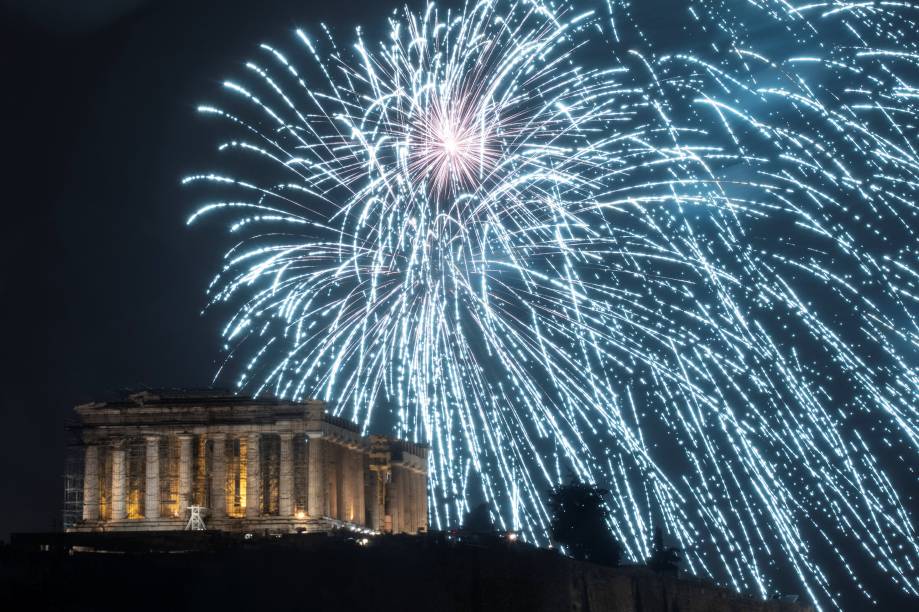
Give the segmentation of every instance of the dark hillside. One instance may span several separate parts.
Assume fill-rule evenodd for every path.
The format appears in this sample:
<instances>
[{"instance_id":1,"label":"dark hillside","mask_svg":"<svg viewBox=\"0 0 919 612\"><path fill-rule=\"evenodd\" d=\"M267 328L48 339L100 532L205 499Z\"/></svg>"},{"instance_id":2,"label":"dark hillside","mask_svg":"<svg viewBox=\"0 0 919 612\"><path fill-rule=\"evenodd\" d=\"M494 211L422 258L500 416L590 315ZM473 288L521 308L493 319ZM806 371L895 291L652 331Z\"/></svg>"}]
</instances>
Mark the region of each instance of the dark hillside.
<instances>
[{"instance_id":1,"label":"dark hillside","mask_svg":"<svg viewBox=\"0 0 919 612\"><path fill-rule=\"evenodd\" d=\"M105 533L90 552L86 546L54 551L54 536L21 537L0 552L0 586L7 601L29 602L27 608L68 611L141 610L325 610L523 612L591 611L644 612L799 612L807 608L785 603L756 601L696 580L662 576L643 568L608 568L567 559L553 552L520 545L454 543L438 537L391 536L366 541L321 535L307 535L247 540L186 532L160 535L147 548L160 548L161 552L139 552L137 535L105 541ZM49 552L33 550L40 541L51 542Z\"/></svg>"}]
</instances>

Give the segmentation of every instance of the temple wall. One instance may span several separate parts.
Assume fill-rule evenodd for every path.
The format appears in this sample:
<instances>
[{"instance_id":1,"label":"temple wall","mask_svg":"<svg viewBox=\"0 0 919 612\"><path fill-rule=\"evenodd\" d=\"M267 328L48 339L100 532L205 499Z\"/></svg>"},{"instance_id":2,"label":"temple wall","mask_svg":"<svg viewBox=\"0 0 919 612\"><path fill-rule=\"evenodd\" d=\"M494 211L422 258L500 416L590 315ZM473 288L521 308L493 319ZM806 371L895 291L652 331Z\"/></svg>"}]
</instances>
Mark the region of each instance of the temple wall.
<instances>
[{"instance_id":1,"label":"temple wall","mask_svg":"<svg viewBox=\"0 0 919 612\"><path fill-rule=\"evenodd\" d=\"M180 411L169 405L151 409L147 404L114 410L95 404L77 408L83 420L82 517L71 529L78 531L107 530L154 530L183 528L191 506L207 508L206 524L218 529L291 531L346 526L413 534L426 528L426 448L383 437L363 438L352 424L326 414L311 405L296 418L278 418L278 412L288 417L292 406L222 408L184 408ZM370 460L373 443L377 459Z\"/></svg>"}]
</instances>

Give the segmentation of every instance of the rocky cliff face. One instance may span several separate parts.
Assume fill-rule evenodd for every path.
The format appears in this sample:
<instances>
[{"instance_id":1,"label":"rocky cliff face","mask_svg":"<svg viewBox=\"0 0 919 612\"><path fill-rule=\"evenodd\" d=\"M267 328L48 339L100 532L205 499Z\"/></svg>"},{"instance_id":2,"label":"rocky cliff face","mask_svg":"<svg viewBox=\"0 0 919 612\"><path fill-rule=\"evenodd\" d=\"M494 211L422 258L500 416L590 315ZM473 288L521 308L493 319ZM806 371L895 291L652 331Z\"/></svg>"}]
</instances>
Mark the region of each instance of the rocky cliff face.
<instances>
[{"instance_id":1,"label":"rocky cliff face","mask_svg":"<svg viewBox=\"0 0 919 612\"><path fill-rule=\"evenodd\" d=\"M566 558L550 551L521 547L496 547L483 549L456 549L440 562L446 561L445 571L433 581L448 586L447 591L454 591L457 599L466 601L456 609L502 612L512 610L592 612L803 612L812 610L809 606L773 601L764 601L741 595L700 580L660 575L642 567L607 568ZM429 566L427 573L440 573Z\"/></svg>"},{"instance_id":2,"label":"rocky cliff face","mask_svg":"<svg viewBox=\"0 0 919 612\"><path fill-rule=\"evenodd\" d=\"M362 538L318 535L244 538L209 532L180 532L173 534L67 534L47 545L39 538L26 547L0 549L0 590L16 601L30 601L30 609L93 610L252 610L343 611L347 610L469 612L805 612L807 606L754 600L697 580L663 576L639 567L607 568L565 558L551 551L503 543L479 545L457 543L431 536L389 536L362 542Z\"/></svg>"},{"instance_id":3,"label":"rocky cliff face","mask_svg":"<svg viewBox=\"0 0 919 612\"><path fill-rule=\"evenodd\" d=\"M612 569L602 568L570 561L568 575L571 584L569 609L573 612L607 610L631 612L802 612L812 608L804 606L773 601L763 601L743 596L698 580L661 576L641 568L622 568Z\"/></svg>"}]
</instances>

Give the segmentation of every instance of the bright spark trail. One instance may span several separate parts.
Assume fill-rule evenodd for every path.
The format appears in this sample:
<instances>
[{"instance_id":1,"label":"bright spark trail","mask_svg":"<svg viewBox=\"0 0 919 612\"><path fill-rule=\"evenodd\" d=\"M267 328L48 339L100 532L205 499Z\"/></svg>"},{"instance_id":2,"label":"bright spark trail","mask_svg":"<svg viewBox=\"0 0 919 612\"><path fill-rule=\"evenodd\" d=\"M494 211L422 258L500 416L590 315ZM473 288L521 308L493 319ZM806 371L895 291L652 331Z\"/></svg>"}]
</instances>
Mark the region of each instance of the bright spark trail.
<instances>
[{"instance_id":1,"label":"bright spark trail","mask_svg":"<svg viewBox=\"0 0 919 612\"><path fill-rule=\"evenodd\" d=\"M474 491L491 502L498 523L537 543L547 540L546 490L572 474L611 489L612 529L634 561L647 556L651 524L660 522L686 549L691 571L766 596L777 566L791 570L808 598L831 608L838 604L829 566L863 590L852 556L878 566L903 592L919 594L917 536L903 488L915 486L919 384L919 266L916 237L919 8L907 2L696 1L674 9L685 34L662 42L646 24L657 3L610 0L605 4L498 1L395 11L379 44L357 34L297 31L290 49L263 44L238 79L225 82L224 103L198 109L226 126L220 170L188 177L185 183L206 184L208 198L188 223L206 214L228 220L235 242L209 291L213 305L233 308L223 337L240 392L329 399L337 412L368 426L392 409L401 435L432 444L430 519L434 529L457 523Z\"/></svg>"}]
</instances>

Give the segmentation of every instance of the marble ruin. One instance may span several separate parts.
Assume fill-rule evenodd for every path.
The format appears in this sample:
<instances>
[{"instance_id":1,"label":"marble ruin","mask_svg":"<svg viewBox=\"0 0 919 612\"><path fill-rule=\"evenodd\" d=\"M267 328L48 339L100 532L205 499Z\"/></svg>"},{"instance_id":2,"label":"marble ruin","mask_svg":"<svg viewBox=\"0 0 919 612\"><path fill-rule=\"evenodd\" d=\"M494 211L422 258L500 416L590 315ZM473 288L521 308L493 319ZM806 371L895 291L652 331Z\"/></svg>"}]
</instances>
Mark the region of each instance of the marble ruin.
<instances>
[{"instance_id":1,"label":"marble ruin","mask_svg":"<svg viewBox=\"0 0 919 612\"><path fill-rule=\"evenodd\" d=\"M246 399L223 393L144 392L127 395L122 401L77 405L79 423L76 428L82 459L69 477L81 514L64 527L69 531L157 531L186 529L193 506L202 508L207 530L283 533L349 528L388 533L417 533L427 528L427 446L381 436L362 436L355 424L327 413L323 401L293 403L272 399ZM82 486L73 484L81 474Z\"/></svg>"}]
</instances>

